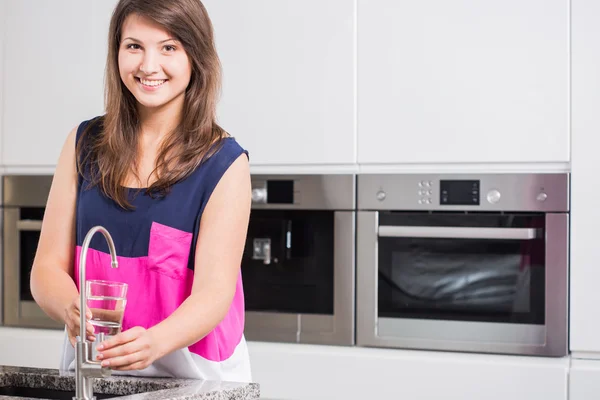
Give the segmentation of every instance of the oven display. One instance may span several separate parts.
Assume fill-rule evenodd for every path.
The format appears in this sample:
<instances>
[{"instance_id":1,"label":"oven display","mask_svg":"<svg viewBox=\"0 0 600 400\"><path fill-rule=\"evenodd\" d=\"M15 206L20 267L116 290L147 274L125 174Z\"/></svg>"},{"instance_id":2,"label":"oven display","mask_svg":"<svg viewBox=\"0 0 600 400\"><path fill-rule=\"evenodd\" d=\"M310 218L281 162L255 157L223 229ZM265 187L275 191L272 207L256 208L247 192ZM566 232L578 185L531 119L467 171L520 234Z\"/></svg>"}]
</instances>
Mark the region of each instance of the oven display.
<instances>
[{"instance_id":1,"label":"oven display","mask_svg":"<svg viewBox=\"0 0 600 400\"><path fill-rule=\"evenodd\" d=\"M440 180L440 205L480 205L480 180Z\"/></svg>"}]
</instances>

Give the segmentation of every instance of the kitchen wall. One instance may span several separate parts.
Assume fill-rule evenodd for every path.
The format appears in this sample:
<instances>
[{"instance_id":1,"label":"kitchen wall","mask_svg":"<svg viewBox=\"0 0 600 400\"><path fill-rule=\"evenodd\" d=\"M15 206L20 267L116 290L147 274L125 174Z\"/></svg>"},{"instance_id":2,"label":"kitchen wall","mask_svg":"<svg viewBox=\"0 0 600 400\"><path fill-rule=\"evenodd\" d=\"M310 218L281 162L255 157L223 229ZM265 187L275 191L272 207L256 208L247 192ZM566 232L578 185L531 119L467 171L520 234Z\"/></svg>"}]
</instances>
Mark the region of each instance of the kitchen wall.
<instances>
[{"instance_id":1,"label":"kitchen wall","mask_svg":"<svg viewBox=\"0 0 600 400\"><path fill-rule=\"evenodd\" d=\"M600 321L596 307L600 299L595 286L599 280L595 238L600 216L596 203L596 133L600 131L600 51L598 47L600 7L594 0L513 0L494 2L429 0L418 2L391 0L308 0L300 3L289 0L205 0L214 22L224 70L224 87L219 113L222 124L250 150L253 173L456 171L572 171L571 300L570 346L574 356L558 359L250 342L254 378L261 383L265 398L298 400L334 398L476 398L475 390L483 390L489 399L588 399L600 396ZM102 113L102 84L107 22L116 0L0 0L0 61L0 169L5 173L51 173L66 135L79 121ZM55 367L63 337L60 331L0 328L0 364Z\"/></svg>"}]
</instances>

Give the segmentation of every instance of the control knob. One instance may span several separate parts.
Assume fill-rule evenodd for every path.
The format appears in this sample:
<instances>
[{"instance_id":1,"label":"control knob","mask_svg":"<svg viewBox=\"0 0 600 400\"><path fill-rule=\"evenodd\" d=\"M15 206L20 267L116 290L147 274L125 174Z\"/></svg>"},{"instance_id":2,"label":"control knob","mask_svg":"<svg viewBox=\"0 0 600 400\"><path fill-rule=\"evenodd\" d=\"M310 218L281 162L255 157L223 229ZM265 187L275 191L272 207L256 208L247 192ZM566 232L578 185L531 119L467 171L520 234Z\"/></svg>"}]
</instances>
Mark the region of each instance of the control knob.
<instances>
[{"instance_id":1,"label":"control knob","mask_svg":"<svg viewBox=\"0 0 600 400\"><path fill-rule=\"evenodd\" d=\"M544 192L542 192L537 195L537 200L540 202L544 202L547 198L548 197L546 193Z\"/></svg>"},{"instance_id":2,"label":"control knob","mask_svg":"<svg viewBox=\"0 0 600 400\"><path fill-rule=\"evenodd\" d=\"M501 193L497 190L496 189L489 191L487 194L487 199L490 203L495 204L499 201L501 197Z\"/></svg>"},{"instance_id":3,"label":"control knob","mask_svg":"<svg viewBox=\"0 0 600 400\"><path fill-rule=\"evenodd\" d=\"M377 192L376 196L377 200L381 201L385 200L386 196L386 192L382 190L381 190Z\"/></svg>"}]
</instances>

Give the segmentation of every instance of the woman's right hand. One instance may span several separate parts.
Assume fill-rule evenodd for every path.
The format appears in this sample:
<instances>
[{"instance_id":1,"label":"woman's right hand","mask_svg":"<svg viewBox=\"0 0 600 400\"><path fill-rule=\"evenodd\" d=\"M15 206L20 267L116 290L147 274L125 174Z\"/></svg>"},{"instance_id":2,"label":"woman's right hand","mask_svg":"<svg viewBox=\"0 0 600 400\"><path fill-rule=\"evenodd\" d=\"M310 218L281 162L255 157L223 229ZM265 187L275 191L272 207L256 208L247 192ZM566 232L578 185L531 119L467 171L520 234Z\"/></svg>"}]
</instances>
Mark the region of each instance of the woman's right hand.
<instances>
[{"instance_id":1,"label":"woman's right hand","mask_svg":"<svg viewBox=\"0 0 600 400\"><path fill-rule=\"evenodd\" d=\"M80 297L76 296L69 304L65 310L65 316L64 318L67 329L69 340L74 348L76 343L76 338L80 333ZM95 341L94 329L90 321L92 317L91 311L86 307L86 330L88 341Z\"/></svg>"}]
</instances>

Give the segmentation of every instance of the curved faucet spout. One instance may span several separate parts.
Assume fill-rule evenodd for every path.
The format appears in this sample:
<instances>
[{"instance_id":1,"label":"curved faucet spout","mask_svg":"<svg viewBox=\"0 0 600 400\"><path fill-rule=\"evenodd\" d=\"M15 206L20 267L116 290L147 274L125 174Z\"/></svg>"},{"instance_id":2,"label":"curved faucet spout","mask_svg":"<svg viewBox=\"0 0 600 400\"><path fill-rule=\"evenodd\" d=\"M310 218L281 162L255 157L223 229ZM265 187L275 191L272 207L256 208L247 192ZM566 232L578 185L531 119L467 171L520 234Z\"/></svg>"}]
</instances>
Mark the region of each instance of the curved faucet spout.
<instances>
[{"instance_id":1,"label":"curved faucet spout","mask_svg":"<svg viewBox=\"0 0 600 400\"><path fill-rule=\"evenodd\" d=\"M101 366L99 362L92 360L92 350L91 343L87 341L86 328L86 266L87 252L93 235L97 232L101 232L107 241L111 257L111 268L118 268L118 262L114 243L110 234L103 226L96 226L89 230L89 231L84 239L80 256L79 265L80 314L80 335L78 338L75 353L76 353L75 372L76 376L75 395L74 400L91 400L96 398L93 395L93 379L97 377L106 377L111 375L110 369Z\"/></svg>"},{"instance_id":2,"label":"curved faucet spout","mask_svg":"<svg viewBox=\"0 0 600 400\"><path fill-rule=\"evenodd\" d=\"M79 265L79 275L80 297L80 337L83 342L86 338L86 320L85 322L86 298L85 288L86 282L86 266L87 252L94 234L98 232L102 233L106 240L107 241L111 257L111 268L118 268L117 256L113 240L109 232L103 226L96 226L89 230L89 231L84 239L80 256Z\"/></svg>"}]
</instances>

